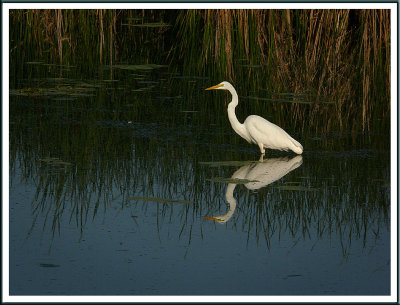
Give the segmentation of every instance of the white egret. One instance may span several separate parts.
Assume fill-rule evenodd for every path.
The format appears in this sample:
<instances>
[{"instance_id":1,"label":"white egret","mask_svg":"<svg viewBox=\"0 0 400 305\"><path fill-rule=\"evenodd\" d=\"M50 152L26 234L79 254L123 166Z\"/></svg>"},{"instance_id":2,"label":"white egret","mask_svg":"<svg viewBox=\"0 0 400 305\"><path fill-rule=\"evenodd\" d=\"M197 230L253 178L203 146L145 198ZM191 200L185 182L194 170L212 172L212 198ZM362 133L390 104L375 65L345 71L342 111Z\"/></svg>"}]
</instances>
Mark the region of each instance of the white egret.
<instances>
[{"instance_id":1,"label":"white egret","mask_svg":"<svg viewBox=\"0 0 400 305\"><path fill-rule=\"evenodd\" d=\"M243 124L239 122L235 114L235 109L238 104L238 96L236 90L229 82L224 81L219 84L206 89L204 90L211 90L215 89L224 90L228 90L232 96L232 100L228 106L228 117L234 131L248 142L253 143L259 146L261 153L261 158L265 153L265 149L274 149L286 151L291 150L297 154L302 154L303 148L301 144L293 138L281 128L278 126L257 115L251 115L247 117Z\"/></svg>"}]
</instances>

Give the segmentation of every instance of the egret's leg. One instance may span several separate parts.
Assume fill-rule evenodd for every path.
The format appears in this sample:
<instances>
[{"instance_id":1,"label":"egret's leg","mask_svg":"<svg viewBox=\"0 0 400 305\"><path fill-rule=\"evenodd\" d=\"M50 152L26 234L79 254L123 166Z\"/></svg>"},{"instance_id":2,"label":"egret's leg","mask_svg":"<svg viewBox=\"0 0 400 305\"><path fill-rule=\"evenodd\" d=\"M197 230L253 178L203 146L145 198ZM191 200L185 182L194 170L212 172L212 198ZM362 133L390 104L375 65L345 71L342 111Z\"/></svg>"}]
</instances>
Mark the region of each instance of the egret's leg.
<instances>
[{"instance_id":1,"label":"egret's leg","mask_svg":"<svg viewBox=\"0 0 400 305\"><path fill-rule=\"evenodd\" d=\"M264 156L265 152L265 151L262 143L258 143L259 149L260 147L261 154L263 154Z\"/></svg>"}]
</instances>

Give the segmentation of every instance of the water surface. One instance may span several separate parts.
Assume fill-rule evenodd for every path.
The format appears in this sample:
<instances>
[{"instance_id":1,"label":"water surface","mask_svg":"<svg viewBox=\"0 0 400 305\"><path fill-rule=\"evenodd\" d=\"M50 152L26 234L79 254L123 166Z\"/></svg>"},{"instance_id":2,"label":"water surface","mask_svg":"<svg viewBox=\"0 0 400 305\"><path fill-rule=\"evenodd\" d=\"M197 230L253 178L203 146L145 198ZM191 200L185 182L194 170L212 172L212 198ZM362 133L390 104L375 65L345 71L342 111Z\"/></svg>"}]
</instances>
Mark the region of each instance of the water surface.
<instances>
[{"instance_id":1,"label":"water surface","mask_svg":"<svg viewBox=\"0 0 400 305\"><path fill-rule=\"evenodd\" d=\"M259 147L247 143L232 131L226 115L228 95L203 91L219 81L193 75L186 75L161 65L136 65L102 66L90 74L84 74L76 67L27 62L24 67L31 72L20 75L10 73L10 295L390 295L390 153L388 135L382 132L309 135L298 130L288 130L305 148L303 155L268 151L263 162L259 162ZM250 114L240 103L237 110L240 121ZM252 102L251 96L238 90L242 104ZM274 116L261 110L258 114L272 120Z\"/></svg>"}]
</instances>

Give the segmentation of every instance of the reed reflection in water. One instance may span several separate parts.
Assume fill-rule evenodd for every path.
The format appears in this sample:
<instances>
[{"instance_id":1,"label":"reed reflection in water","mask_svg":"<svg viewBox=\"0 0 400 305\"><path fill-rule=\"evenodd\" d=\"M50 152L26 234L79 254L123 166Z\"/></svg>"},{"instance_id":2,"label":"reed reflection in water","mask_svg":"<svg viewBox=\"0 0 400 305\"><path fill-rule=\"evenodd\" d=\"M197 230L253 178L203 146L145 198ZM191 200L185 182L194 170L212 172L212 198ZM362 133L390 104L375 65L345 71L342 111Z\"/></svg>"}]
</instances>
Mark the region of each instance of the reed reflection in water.
<instances>
[{"instance_id":1,"label":"reed reflection in water","mask_svg":"<svg viewBox=\"0 0 400 305\"><path fill-rule=\"evenodd\" d=\"M387 293L389 276L390 172L388 147L384 130L370 137L362 133L334 134L313 136L306 133L296 134L307 148L303 156L304 160L280 158L285 153L271 152L274 159L263 162L230 160L257 160L260 152L235 135L225 115L226 108L220 96L214 102L202 91L212 80L175 74L173 67L154 69L132 75L130 69L113 69L107 77L121 81L104 82L105 75L82 74L74 69L61 74L56 66L28 65L36 77L26 80L23 74L16 76L10 101L10 279L13 294L208 294L297 294ZM229 222L222 226L201 217L205 215L222 215L226 208L226 200L231 197L239 202ZM246 101L237 115L260 114L282 115L279 111L269 111L264 107L251 109L255 104ZM208 177L231 177L236 167L238 177L214 179ZM293 171L285 176L272 168L281 166L281 172ZM228 272L223 274L214 272L217 265ZM57 77L47 82L42 82L49 76ZM303 277L290 278L295 273ZM301 257L312 257L305 262ZM69 91L71 100L66 100Z\"/></svg>"}]
</instances>

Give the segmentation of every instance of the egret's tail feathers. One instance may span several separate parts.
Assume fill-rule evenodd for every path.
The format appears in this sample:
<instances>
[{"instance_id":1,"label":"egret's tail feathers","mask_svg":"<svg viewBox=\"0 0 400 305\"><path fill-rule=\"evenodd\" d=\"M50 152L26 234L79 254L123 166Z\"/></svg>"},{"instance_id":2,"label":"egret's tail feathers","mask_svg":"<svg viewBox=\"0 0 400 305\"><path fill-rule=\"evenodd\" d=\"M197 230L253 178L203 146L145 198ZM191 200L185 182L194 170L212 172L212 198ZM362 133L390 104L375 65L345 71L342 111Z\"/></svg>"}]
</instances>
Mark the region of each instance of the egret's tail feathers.
<instances>
[{"instance_id":1,"label":"egret's tail feathers","mask_svg":"<svg viewBox=\"0 0 400 305\"><path fill-rule=\"evenodd\" d=\"M292 138L293 147L292 145L291 150L297 154L302 154L303 152L303 146L297 141Z\"/></svg>"}]
</instances>

